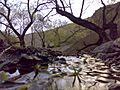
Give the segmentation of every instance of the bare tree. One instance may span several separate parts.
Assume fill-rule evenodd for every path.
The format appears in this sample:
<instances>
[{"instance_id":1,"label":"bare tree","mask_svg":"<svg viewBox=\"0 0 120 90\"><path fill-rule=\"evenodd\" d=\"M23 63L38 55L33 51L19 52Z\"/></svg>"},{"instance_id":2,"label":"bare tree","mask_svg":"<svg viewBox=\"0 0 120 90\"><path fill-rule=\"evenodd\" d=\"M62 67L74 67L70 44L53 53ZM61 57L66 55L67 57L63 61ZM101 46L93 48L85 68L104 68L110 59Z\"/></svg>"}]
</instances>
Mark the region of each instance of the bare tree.
<instances>
[{"instance_id":1,"label":"bare tree","mask_svg":"<svg viewBox=\"0 0 120 90\"><path fill-rule=\"evenodd\" d=\"M12 2L10 2L7 0L1 0L0 3L0 7L2 10L0 11L0 15L1 19L0 24L1 24L7 27L12 31L14 32L14 33L18 38L20 42L20 46L23 47L25 47L25 44L24 37L27 31L30 30L31 27L35 21L35 16L38 12L42 15L43 14L42 10L44 10L48 8L48 4L52 3L50 1L46 1L40 2L39 0L35 0L37 1L35 2L28 0L25 2L17 2L16 0L16 3ZM50 13L53 10L48 10L48 12L47 13L43 15L43 19L47 17Z\"/></svg>"},{"instance_id":2,"label":"bare tree","mask_svg":"<svg viewBox=\"0 0 120 90\"><path fill-rule=\"evenodd\" d=\"M48 37L50 36L46 36L45 32L47 28L48 30L49 26L49 23L51 23L48 16L47 19L44 19L44 17L42 15L38 14L36 14L36 19L35 17L36 20L33 25L32 27L35 32L36 33L38 34L39 38L36 39L39 39L40 42L42 47L46 47L46 37ZM35 35L36 35L37 34L35 34ZM34 36L34 35L33 34L33 36Z\"/></svg>"},{"instance_id":3,"label":"bare tree","mask_svg":"<svg viewBox=\"0 0 120 90\"><path fill-rule=\"evenodd\" d=\"M36 31L40 39L40 41L42 45L42 47L43 47L47 46L45 44L45 37L44 24L43 23L45 22L40 22L42 23L38 23L34 24L34 27L35 33Z\"/></svg>"},{"instance_id":4,"label":"bare tree","mask_svg":"<svg viewBox=\"0 0 120 90\"><path fill-rule=\"evenodd\" d=\"M116 11L112 19L108 22L106 18L106 6L104 2L102 1L104 0L101 0L101 3L103 6L102 16L104 16L100 19L102 19L102 26L100 26L96 24L85 19L83 19L81 18L83 10L83 8L85 4L85 0L82 1L82 6L80 10L80 15L81 16L77 17L73 14L74 13L69 11L73 11L71 5L67 6L69 5L65 3L68 1L64 0L55 0L56 9L57 13L68 18L73 22L77 24L87 28L95 32L99 35L99 40L95 43L90 45L86 45L85 48L92 45L99 45L104 42L107 41L115 39L118 37L117 28L117 24L115 23L114 22L119 12L118 13L119 9L118 11L120 4L119 2L116 6ZM109 35L107 35L106 30L109 30L110 31ZM68 11L69 10L65 8L68 7L66 8L70 7L70 10ZM69 1L70 3L70 0Z\"/></svg>"},{"instance_id":5,"label":"bare tree","mask_svg":"<svg viewBox=\"0 0 120 90\"><path fill-rule=\"evenodd\" d=\"M61 41L61 37L59 31L61 29L67 24L67 21L62 21L59 19L54 21L51 23L51 28L53 28L53 30L55 38L54 43L54 47L57 46L57 47L60 46L62 39Z\"/></svg>"}]
</instances>

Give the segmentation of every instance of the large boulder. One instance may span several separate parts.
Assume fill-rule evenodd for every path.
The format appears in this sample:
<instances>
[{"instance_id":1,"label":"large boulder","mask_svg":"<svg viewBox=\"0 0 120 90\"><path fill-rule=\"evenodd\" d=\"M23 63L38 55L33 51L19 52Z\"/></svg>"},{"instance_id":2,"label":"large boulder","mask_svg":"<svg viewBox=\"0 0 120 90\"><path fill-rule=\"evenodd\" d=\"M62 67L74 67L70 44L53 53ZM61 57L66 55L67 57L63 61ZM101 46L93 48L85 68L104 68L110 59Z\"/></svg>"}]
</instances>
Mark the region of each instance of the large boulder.
<instances>
[{"instance_id":1,"label":"large boulder","mask_svg":"<svg viewBox=\"0 0 120 90\"><path fill-rule=\"evenodd\" d=\"M120 38L116 39L117 40L107 42L95 48L92 52L92 55L93 53L96 57L101 59L109 65L110 63L110 65L113 64L117 65L115 64L119 65L120 63Z\"/></svg>"},{"instance_id":2,"label":"large boulder","mask_svg":"<svg viewBox=\"0 0 120 90\"><path fill-rule=\"evenodd\" d=\"M113 84L115 85L111 85L108 90L120 90L120 85L118 84Z\"/></svg>"},{"instance_id":3,"label":"large boulder","mask_svg":"<svg viewBox=\"0 0 120 90\"><path fill-rule=\"evenodd\" d=\"M95 48L95 49L91 52L95 54L100 53L105 53L112 52L111 49L112 51L113 43L115 41L110 41L108 42L107 42Z\"/></svg>"},{"instance_id":4,"label":"large boulder","mask_svg":"<svg viewBox=\"0 0 120 90\"><path fill-rule=\"evenodd\" d=\"M92 51L91 51L93 54L104 53L104 54L107 53L105 54L118 52L120 51L120 38L117 39L113 41L111 41L101 44L103 45L98 46Z\"/></svg>"}]
</instances>

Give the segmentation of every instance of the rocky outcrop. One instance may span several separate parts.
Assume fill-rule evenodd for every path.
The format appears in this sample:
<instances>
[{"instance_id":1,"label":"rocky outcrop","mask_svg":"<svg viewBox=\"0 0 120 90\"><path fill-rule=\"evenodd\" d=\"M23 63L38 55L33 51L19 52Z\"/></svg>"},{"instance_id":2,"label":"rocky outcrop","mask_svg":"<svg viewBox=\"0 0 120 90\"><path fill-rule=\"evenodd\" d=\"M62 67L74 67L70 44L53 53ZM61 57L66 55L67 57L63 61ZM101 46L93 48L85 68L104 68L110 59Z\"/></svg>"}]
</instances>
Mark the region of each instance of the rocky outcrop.
<instances>
[{"instance_id":1,"label":"rocky outcrop","mask_svg":"<svg viewBox=\"0 0 120 90\"><path fill-rule=\"evenodd\" d=\"M18 69L21 75L22 74L28 73L34 71L35 67L35 65L39 64L39 65L44 67L48 67L48 64L54 62L54 61L57 56L61 56L63 54L59 51L53 51L49 49L44 48L40 48L36 49L36 48L29 47L27 48L12 48L10 49L1 56L3 57L0 57L1 62L0 65L0 70L3 70L10 73L13 73Z\"/></svg>"},{"instance_id":2,"label":"rocky outcrop","mask_svg":"<svg viewBox=\"0 0 120 90\"><path fill-rule=\"evenodd\" d=\"M119 71L120 71L120 65L119 67L120 63L120 38L119 38L114 41L110 41L99 46L95 48L92 52L92 54L93 54L98 58L100 58L104 63L105 61L106 65L108 65L111 69L111 67Z\"/></svg>"},{"instance_id":3,"label":"rocky outcrop","mask_svg":"<svg viewBox=\"0 0 120 90\"><path fill-rule=\"evenodd\" d=\"M105 13L106 17L105 15L106 21L106 23L110 22L112 20L116 13L116 9L118 7L117 11L118 9L118 14L114 22L115 23L117 24L117 29L120 36L120 23L119 25L120 21L120 15L119 10L120 12L120 7L119 7L118 6L120 3L120 2L110 5L108 5L107 4ZM102 27L103 19L102 20L103 14L102 16L103 12L102 14L103 10L103 7L102 7L97 10L95 12L92 17L91 17L93 22L97 24L98 26Z\"/></svg>"},{"instance_id":4,"label":"rocky outcrop","mask_svg":"<svg viewBox=\"0 0 120 90\"><path fill-rule=\"evenodd\" d=\"M118 84L113 84L115 85L111 85L108 90L120 90L120 85Z\"/></svg>"}]
</instances>

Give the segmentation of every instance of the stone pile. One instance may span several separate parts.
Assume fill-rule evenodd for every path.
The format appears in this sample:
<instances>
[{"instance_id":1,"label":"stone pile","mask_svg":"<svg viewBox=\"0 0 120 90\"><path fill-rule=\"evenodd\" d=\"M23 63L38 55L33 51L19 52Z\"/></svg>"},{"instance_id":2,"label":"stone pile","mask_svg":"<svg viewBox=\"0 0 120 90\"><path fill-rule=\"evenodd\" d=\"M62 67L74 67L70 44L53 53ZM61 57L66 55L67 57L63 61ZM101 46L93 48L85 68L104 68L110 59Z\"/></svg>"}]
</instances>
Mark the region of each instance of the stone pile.
<instances>
[{"instance_id":1,"label":"stone pile","mask_svg":"<svg viewBox=\"0 0 120 90\"><path fill-rule=\"evenodd\" d=\"M34 66L38 64L42 66L48 67L49 62L50 63L53 63L56 57L62 55L62 53L58 51L53 51L49 49L45 49L44 47L44 49L40 48L39 49L28 47L29 48L20 49L22 48L17 49L19 48L15 49L17 48L12 48L6 52L4 54L1 58L0 61L1 59L1 66L0 70L3 70L10 73L14 73L17 69L20 71L20 74L23 74L31 72L34 70Z\"/></svg>"},{"instance_id":2,"label":"stone pile","mask_svg":"<svg viewBox=\"0 0 120 90\"><path fill-rule=\"evenodd\" d=\"M120 38L118 38L118 39L114 41L110 41L99 46L95 48L92 52L92 54L93 54L97 57L95 58L99 58L108 66L109 66L110 69L111 67L117 70L120 70Z\"/></svg>"}]
</instances>

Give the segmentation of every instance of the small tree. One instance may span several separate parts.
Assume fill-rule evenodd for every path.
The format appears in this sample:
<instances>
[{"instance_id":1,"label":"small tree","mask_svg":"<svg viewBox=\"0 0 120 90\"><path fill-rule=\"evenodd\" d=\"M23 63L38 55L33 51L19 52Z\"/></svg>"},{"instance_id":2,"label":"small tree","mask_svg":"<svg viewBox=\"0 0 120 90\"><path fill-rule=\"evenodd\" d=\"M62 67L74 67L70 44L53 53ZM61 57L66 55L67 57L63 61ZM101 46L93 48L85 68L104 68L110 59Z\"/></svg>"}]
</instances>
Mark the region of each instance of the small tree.
<instances>
[{"instance_id":1,"label":"small tree","mask_svg":"<svg viewBox=\"0 0 120 90\"><path fill-rule=\"evenodd\" d=\"M40 41L42 45L42 47L43 47L47 46L45 44L45 33L44 29L46 28L46 25L48 21L43 19L43 17L41 15L37 14L37 18L35 19L37 19L35 23L33 24L33 28L35 32L37 32L38 35L40 39Z\"/></svg>"},{"instance_id":2,"label":"small tree","mask_svg":"<svg viewBox=\"0 0 120 90\"><path fill-rule=\"evenodd\" d=\"M59 29L62 29L67 23L67 21L61 21L59 18L58 20L54 20L51 24L51 29L53 29L54 41L54 48L56 45L56 47L60 46L62 39L61 41L61 37L59 33Z\"/></svg>"}]
</instances>

